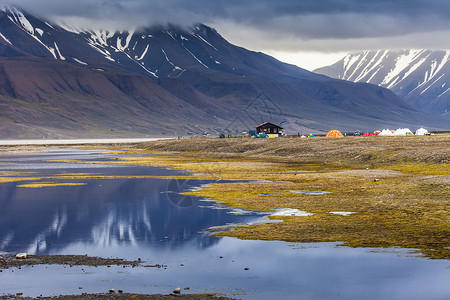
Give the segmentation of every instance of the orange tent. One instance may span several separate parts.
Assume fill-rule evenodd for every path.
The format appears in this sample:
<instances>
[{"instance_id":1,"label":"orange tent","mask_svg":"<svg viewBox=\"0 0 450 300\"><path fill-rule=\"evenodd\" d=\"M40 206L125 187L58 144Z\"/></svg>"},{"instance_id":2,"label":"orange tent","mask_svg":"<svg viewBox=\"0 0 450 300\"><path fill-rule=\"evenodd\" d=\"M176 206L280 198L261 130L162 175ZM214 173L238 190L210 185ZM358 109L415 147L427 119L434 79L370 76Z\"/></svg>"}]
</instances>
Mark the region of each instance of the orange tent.
<instances>
[{"instance_id":1,"label":"orange tent","mask_svg":"<svg viewBox=\"0 0 450 300\"><path fill-rule=\"evenodd\" d=\"M343 136L341 132L337 130L332 130L328 132L326 136L326 137L337 138L342 138Z\"/></svg>"}]
</instances>

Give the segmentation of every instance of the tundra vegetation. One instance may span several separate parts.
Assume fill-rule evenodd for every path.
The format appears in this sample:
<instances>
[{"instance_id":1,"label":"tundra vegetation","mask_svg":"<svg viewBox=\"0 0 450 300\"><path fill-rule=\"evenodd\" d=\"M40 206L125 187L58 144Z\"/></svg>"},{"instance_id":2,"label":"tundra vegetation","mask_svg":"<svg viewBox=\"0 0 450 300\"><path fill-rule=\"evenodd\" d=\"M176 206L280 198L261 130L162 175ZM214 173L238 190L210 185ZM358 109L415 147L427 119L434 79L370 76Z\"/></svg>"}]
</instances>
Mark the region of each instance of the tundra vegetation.
<instances>
[{"instance_id":1,"label":"tundra vegetation","mask_svg":"<svg viewBox=\"0 0 450 300\"><path fill-rule=\"evenodd\" d=\"M231 236L243 239L278 240L293 242L343 242L344 246L359 247L403 247L419 252L429 258L450 259L450 134L419 137L350 137L339 139L322 138L236 139L194 139L153 142L137 146L157 156L123 158L122 162L165 166L192 171L197 178L237 180L229 183L217 183L188 194L225 202L231 206L250 210L269 211L285 208L296 209L314 214L310 216L273 216L269 218L284 221L259 225L245 226L216 234L222 236ZM291 191L326 191L331 193L314 195L295 193ZM349 215L335 214L330 212L355 212Z\"/></svg>"},{"instance_id":2,"label":"tundra vegetation","mask_svg":"<svg viewBox=\"0 0 450 300\"><path fill-rule=\"evenodd\" d=\"M236 138L228 139L196 138L189 139L157 141L132 145L113 145L117 149L126 150L134 156L120 157L109 163L131 165L150 165L190 171L193 175L175 177L182 179L232 180L232 182L218 182L187 194L224 202L231 206L244 209L271 212L277 209L298 209L312 214L308 216L270 216L276 222L259 225L244 226L214 233L219 236L231 236L243 239L278 240L292 242L341 242L347 247L397 247L408 248L429 258L450 259L450 134L432 136L414 137L348 137L339 139L321 138L289 138L267 139ZM36 183L37 178L4 173L0 175L0 182L32 180ZM81 179L98 178L94 174L62 174L58 179ZM330 193L317 194L300 193L295 191L325 191Z\"/></svg>"}]
</instances>

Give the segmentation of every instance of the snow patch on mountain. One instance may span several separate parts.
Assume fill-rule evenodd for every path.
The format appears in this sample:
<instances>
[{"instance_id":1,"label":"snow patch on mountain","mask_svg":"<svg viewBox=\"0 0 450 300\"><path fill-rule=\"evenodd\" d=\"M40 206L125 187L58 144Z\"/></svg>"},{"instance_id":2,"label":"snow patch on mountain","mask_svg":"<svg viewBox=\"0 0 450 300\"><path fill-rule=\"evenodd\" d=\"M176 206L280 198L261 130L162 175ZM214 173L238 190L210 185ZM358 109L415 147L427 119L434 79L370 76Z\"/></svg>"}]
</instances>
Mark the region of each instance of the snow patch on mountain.
<instances>
[{"instance_id":1,"label":"snow patch on mountain","mask_svg":"<svg viewBox=\"0 0 450 300\"><path fill-rule=\"evenodd\" d=\"M128 49L131 39L133 36L134 32L132 31L127 33L127 37L125 39L125 44L122 44L122 40L119 36L117 39L117 49L122 52Z\"/></svg>"},{"instance_id":2,"label":"snow patch on mountain","mask_svg":"<svg viewBox=\"0 0 450 300\"><path fill-rule=\"evenodd\" d=\"M405 71L407 68L411 66L417 56L418 53L420 53L420 50L412 50L408 52L410 53L406 53L398 57L395 62L395 66L385 77L383 81L380 85L390 88L395 85L395 83L402 79L401 73Z\"/></svg>"},{"instance_id":3,"label":"snow patch on mountain","mask_svg":"<svg viewBox=\"0 0 450 300\"><path fill-rule=\"evenodd\" d=\"M144 59L144 58L148 51L150 45L148 44L145 49L141 56L138 58L137 59L137 60L141 61L140 60Z\"/></svg>"},{"instance_id":4,"label":"snow patch on mountain","mask_svg":"<svg viewBox=\"0 0 450 300\"><path fill-rule=\"evenodd\" d=\"M78 63L84 65L89 65L87 63L80 60L76 58L72 57L73 60Z\"/></svg>"},{"instance_id":5,"label":"snow patch on mountain","mask_svg":"<svg viewBox=\"0 0 450 300\"><path fill-rule=\"evenodd\" d=\"M188 49L185 47L184 47L187 52L194 58L203 66L208 69L210 68L205 64L197 57Z\"/></svg>"},{"instance_id":6,"label":"snow patch on mountain","mask_svg":"<svg viewBox=\"0 0 450 300\"><path fill-rule=\"evenodd\" d=\"M58 59L63 60L65 60L65 58L61 53L57 44L56 45L56 41L54 44L55 48L55 50L57 53L59 57L58 58Z\"/></svg>"},{"instance_id":7,"label":"snow patch on mountain","mask_svg":"<svg viewBox=\"0 0 450 300\"><path fill-rule=\"evenodd\" d=\"M7 38L1 33L0 32L0 37L8 43L8 44L12 45L11 41Z\"/></svg>"},{"instance_id":8,"label":"snow patch on mountain","mask_svg":"<svg viewBox=\"0 0 450 300\"><path fill-rule=\"evenodd\" d=\"M5 10L7 13L9 10L10 14L9 13L8 17L12 22L17 24L19 25L25 30L32 35L34 35L34 28L22 12L17 9L13 7L6 7Z\"/></svg>"}]
</instances>

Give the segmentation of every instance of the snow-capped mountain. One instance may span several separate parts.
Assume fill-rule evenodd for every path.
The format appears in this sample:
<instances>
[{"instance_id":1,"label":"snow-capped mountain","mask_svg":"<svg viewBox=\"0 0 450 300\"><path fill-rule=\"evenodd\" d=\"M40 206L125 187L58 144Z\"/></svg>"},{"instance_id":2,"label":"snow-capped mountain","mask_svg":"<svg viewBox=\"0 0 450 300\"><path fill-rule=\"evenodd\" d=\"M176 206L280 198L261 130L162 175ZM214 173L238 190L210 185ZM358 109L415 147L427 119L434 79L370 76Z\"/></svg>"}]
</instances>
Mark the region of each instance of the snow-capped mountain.
<instances>
[{"instance_id":1,"label":"snow-capped mountain","mask_svg":"<svg viewBox=\"0 0 450 300\"><path fill-rule=\"evenodd\" d=\"M0 20L7 24L9 28L0 32L0 39L10 48L19 48L31 55L46 58L52 58L82 65L112 67L148 75L154 78L163 77L178 77L187 70L215 70L241 76L256 74L260 77L261 71L254 68L264 68L266 78L273 78L279 75L293 73L298 77L317 78L322 77L309 72L285 64L282 69L279 65L274 66L275 59L260 53L252 53L244 49L233 46L225 40L213 29L201 24L188 28L183 28L176 26L157 26L138 30L126 31L117 31L81 29L71 25L62 24L56 25L34 17L23 12L13 7L6 7L4 16ZM32 48L26 45L31 42L36 43ZM247 56L251 53L252 57Z\"/></svg>"},{"instance_id":2,"label":"snow-capped mountain","mask_svg":"<svg viewBox=\"0 0 450 300\"><path fill-rule=\"evenodd\" d=\"M378 51L368 51L357 53L349 54L335 64L315 70L314 72L335 78L347 80L355 82L364 82L379 85L390 89L403 98L412 105L427 112L442 114L450 112L450 50L380 50Z\"/></svg>"},{"instance_id":3,"label":"snow-capped mountain","mask_svg":"<svg viewBox=\"0 0 450 300\"><path fill-rule=\"evenodd\" d=\"M233 129L238 132L251 129L262 121L282 122L288 132L322 132L332 128L348 130L403 126L426 126L437 129L444 129L440 120L419 112L387 89L365 84L356 84L319 75L279 61L262 53L253 52L230 44L213 29L201 24L188 28L173 26L157 26L129 31L115 31L82 29L64 24L54 24L12 7L5 7L0 13L0 137L71 136L112 136L178 134L210 132L217 133Z\"/></svg>"}]
</instances>

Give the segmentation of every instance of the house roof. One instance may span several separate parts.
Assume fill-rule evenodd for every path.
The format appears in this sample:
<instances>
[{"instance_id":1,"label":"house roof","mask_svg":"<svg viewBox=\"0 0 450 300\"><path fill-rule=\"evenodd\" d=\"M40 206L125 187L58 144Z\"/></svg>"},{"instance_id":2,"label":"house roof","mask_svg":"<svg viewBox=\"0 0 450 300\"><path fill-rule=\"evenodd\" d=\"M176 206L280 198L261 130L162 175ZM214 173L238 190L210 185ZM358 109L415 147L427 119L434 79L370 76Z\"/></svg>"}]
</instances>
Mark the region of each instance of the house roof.
<instances>
[{"instance_id":1,"label":"house roof","mask_svg":"<svg viewBox=\"0 0 450 300\"><path fill-rule=\"evenodd\" d=\"M265 122L255 127L257 128L265 126L276 127L280 129L283 129L283 127L277 125L269 122Z\"/></svg>"}]
</instances>

